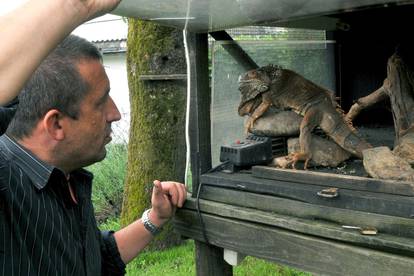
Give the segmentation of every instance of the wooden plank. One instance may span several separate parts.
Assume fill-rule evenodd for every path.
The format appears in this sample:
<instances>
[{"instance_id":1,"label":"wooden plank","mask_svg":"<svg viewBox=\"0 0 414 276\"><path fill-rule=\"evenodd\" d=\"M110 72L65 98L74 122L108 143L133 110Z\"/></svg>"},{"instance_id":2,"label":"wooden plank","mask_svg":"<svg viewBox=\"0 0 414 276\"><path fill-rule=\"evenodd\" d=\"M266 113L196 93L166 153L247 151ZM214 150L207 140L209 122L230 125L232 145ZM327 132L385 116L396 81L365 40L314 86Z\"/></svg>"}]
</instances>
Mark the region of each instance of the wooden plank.
<instances>
[{"instance_id":1,"label":"wooden plank","mask_svg":"<svg viewBox=\"0 0 414 276\"><path fill-rule=\"evenodd\" d=\"M209 83L208 60L208 36L206 33L202 34L188 33L186 34L190 56L190 111L189 131L190 143L190 152L192 179L192 188L195 195L198 188L200 175L208 171L211 167L211 150L210 127L210 96Z\"/></svg>"},{"instance_id":2,"label":"wooden plank","mask_svg":"<svg viewBox=\"0 0 414 276\"><path fill-rule=\"evenodd\" d=\"M205 242L196 241L195 244L196 266L196 275L199 276L220 275L225 276L229 276L233 275L233 271L232 266L225 262L223 254L223 248L220 248L213 245L204 243Z\"/></svg>"},{"instance_id":3,"label":"wooden plank","mask_svg":"<svg viewBox=\"0 0 414 276\"><path fill-rule=\"evenodd\" d=\"M334 187L363 191L367 191L379 193L386 193L407 196L414 196L414 183L408 182L376 179L364 177L328 173L299 170L280 169L271 167L261 166L254 166L252 169L252 174L256 177L277 180L281 181L301 183L322 186L332 186L334 182Z\"/></svg>"},{"instance_id":4,"label":"wooden plank","mask_svg":"<svg viewBox=\"0 0 414 276\"><path fill-rule=\"evenodd\" d=\"M276 213L283 215L311 220L330 222L339 225L371 226L377 228L379 232L402 237L414 238L414 220L405 218L377 214L318 205L273 196L251 193L247 192L221 188L210 186L203 186L201 198L236 206L251 208L258 210Z\"/></svg>"},{"instance_id":5,"label":"wooden plank","mask_svg":"<svg viewBox=\"0 0 414 276\"><path fill-rule=\"evenodd\" d=\"M203 214L210 214L217 215L228 218L264 224L301 233L353 244L360 246L377 249L385 251L404 255L414 257L414 238L408 238L398 237L384 233L379 230L379 234L374 236L360 234L359 231L346 229L343 229L341 224L319 220L314 220L298 218L279 214L272 212L266 212L255 209L235 206L211 201L200 200L200 209ZM188 199L185 205L185 209L196 210L196 199Z\"/></svg>"},{"instance_id":6,"label":"wooden plank","mask_svg":"<svg viewBox=\"0 0 414 276\"><path fill-rule=\"evenodd\" d=\"M410 197L390 194L382 194L363 191L359 191L344 189L339 189L339 196L335 198L326 198L318 196L318 192L326 188L326 186L308 185L292 182L265 179L253 177L252 175L239 173L229 174L219 172L202 175L203 185L209 185L271 195L319 205L356 210L373 213L410 218L414 218L414 198ZM335 182L331 185L335 188Z\"/></svg>"},{"instance_id":7,"label":"wooden plank","mask_svg":"<svg viewBox=\"0 0 414 276\"><path fill-rule=\"evenodd\" d=\"M244 254L269 260L311 272L326 275L352 275L359 276L374 275L379 276L384 275L412 275L414 264L414 258L363 248L287 231L273 227L247 222L243 222L205 214L203 217L206 231L211 244L239 252ZM196 212L188 210L180 210L174 220L176 230L183 235L198 240L203 239Z\"/></svg>"}]
</instances>

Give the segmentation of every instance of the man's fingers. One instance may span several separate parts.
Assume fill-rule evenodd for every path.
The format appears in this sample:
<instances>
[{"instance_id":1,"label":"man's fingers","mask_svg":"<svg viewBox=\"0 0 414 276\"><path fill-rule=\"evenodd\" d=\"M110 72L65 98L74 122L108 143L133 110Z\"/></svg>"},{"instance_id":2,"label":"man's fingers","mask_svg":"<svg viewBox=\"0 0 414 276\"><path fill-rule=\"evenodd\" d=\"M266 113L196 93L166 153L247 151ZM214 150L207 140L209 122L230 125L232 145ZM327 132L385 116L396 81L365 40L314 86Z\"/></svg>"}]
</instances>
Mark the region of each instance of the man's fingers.
<instances>
[{"instance_id":1,"label":"man's fingers","mask_svg":"<svg viewBox=\"0 0 414 276\"><path fill-rule=\"evenodd\" d=\"M162 185L160 181L158 180L154 180L153 182L154 186L155 190L154 188L155 193L162 193Z\"/></svg>"},{"instance_id":2,"label":"man's fingers","mask_svg":"<svg viewBox=\"0 0 414 276\"><path fill-rule=\"evenodd\" d=\"M161 182L158 180L154 180L154 190L153 195L156 197L162 197L166 196L168 200L172 205L176 206L178 201L178 192L175 186L170 184L172 183L170 182Z\"/></svg>"},{"instance_id":3,"label":"man's fingers","mask_svg":"<svg viewBox=\"0 0 414 276\"><path fill-rule=\"evenodd\" d=\"M177 206L178 205L179 197L179 192L177 186L170 182L168 182L168 188L169 194L171 197L171 199L170 199L173 206Z\"/></svg>"},{"instance_id":4,"label":"man's fingers","mask_svg":"<svg viewBox=\"0 0 414 276\"><path fill-rule=\"evenodd\" d=\"M174 206L182 207L187 195L185 185L181 183L175 182L160 182L159 180L155 180L154 185L155 189L154 190L155 196L159 196L161 194L166 195L168 198L171 204Z\"/></svg>"},{"instance_id":5,"label":"man's fingers","mask_svg":"<svg viewBox=\"0 0 414 276\"><path fill-rule=\"evenodd\" d=\"M181 208L183 205L186 199L187 193L185 185L181 183L178 183L179 197L179 201L177 205L177 206Z\"/></svg>"},{"instance_id":6,"label":"man's fingers","mask_svg":"<svg viewBox=\"0 0 414 276\"><path fill-rule=\"evenodd\" d=\"M177 196L176 201L174 201L174 206L180 207L180 209L183 205L187 195L186 189L184 184L176 182L169 182L169 183L174 191L175 191Z\"/></svg>"}]
</instances>

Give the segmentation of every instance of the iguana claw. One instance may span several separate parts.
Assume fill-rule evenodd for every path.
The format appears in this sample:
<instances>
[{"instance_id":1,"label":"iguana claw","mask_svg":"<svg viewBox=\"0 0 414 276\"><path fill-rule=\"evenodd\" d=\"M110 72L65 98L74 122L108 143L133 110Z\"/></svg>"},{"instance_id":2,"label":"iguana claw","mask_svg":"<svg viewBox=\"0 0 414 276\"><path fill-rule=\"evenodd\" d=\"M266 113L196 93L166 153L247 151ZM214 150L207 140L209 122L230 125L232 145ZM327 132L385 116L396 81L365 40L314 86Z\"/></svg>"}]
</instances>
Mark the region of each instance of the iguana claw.
<instances>
[{"instance_id":1,"label":"iguana claw","mask_svg":"<svg viewBox=\"0 0 414 276\"><path fill-rule=\"evenodd\" d=\"M245 135L248 135L251 131L251 130L253 127L255 120L254 118L250 117L247 120L247 121L245 125Z\"/></svg>"},{"instance_id":2,"label":"iguana claw","mask_svg":"<svg viewBox=\"0 0 414 276\"><path fill-rule=\"evenodd\" d=\"M292 169L296 169L296 163L299 161L305 161L304 166L304 170L307 170L308 164L311 159L308 154L301 152L293 152L288 155L286 159L288 160L288 164L286 165L291 165Z\"/></svg>"}]
</instances>

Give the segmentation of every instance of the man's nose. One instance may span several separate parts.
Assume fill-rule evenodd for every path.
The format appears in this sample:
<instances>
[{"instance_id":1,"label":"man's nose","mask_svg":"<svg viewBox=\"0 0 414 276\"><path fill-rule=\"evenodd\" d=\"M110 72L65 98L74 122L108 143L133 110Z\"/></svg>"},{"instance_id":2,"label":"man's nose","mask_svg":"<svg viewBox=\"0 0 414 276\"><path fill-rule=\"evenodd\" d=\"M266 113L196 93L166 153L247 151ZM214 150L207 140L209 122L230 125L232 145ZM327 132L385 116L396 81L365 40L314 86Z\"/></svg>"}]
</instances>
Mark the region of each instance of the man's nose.
<instances>
[{"instance_id":1,"label":"man's nose","mask_svg":"<svg viewBox=\"0 0 414 276\"><path fill-rule=\"evenodd\" d=\"M109 109L107 121L110 122L119 121L121 119L121 115L115 103L111 97L109 99Z\"/></svg>"}]
</instances>

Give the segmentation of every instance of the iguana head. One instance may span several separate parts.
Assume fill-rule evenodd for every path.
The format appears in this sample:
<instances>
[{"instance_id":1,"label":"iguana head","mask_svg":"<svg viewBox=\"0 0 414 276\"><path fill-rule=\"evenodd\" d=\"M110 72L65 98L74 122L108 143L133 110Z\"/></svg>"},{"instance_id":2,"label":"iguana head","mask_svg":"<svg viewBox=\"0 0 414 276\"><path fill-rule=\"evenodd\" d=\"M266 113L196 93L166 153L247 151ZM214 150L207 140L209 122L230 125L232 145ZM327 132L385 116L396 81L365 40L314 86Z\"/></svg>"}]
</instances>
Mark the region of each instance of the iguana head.
<instances>
[{"instance_id":1,"label":"iguana head","mask_svg":"<svg viewBox=\"0 0 414 276\"><path fill-rule=\"evenodd\" d=\"M263 93L269 90L271 84L280 76L281 72L281 67L272 65L268 65L260 68L251 70L242 75L239 76L239 90L241 93L241 101L238 109L240 117L241 116L245 115L247 109L252 110L251 108L246 108L247 105L252 105L254 100Z\"/></svg>"}]
</instances>

